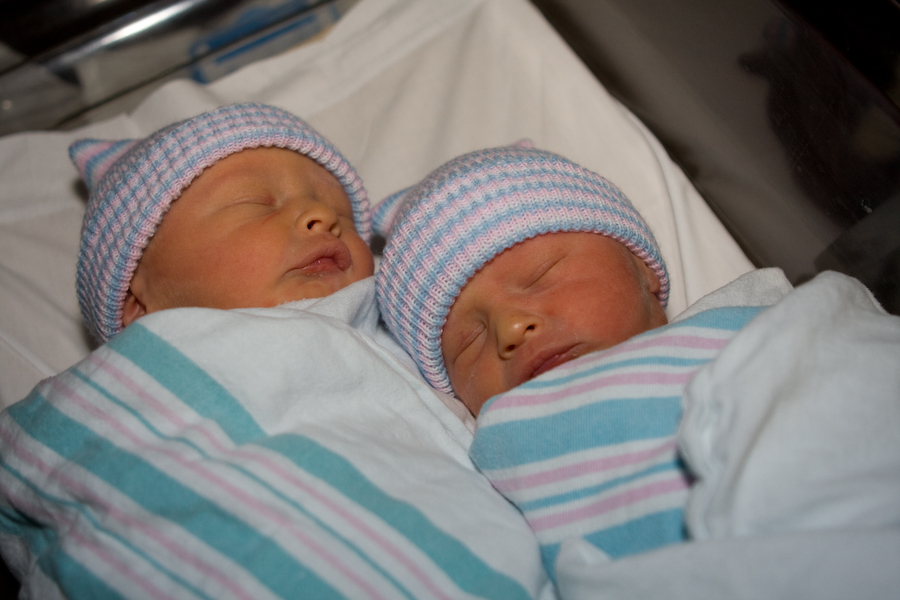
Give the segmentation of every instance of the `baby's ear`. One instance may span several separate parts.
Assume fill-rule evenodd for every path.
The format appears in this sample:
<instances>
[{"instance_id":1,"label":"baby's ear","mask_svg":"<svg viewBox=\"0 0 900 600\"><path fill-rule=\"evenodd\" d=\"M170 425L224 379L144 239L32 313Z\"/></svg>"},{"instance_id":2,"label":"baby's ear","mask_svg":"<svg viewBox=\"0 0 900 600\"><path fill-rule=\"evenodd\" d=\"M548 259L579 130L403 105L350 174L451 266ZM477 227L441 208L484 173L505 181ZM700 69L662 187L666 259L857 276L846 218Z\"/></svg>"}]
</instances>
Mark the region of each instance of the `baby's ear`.
<instances>
[{"instance_id":1,"label":"baby's ear","mask_svg":"<svg viewBox=\"0 0 900 600\"><path fill-rule=\"evenodd\" d=\"M124 300L122 321L123 327L126 327L139 318L147 313L146 307L134 294L131 289L129 289Z\"/></svg>"},{"instance_id":2,"label":"baby's ear","mask_svg":"<svg viewBox=\"0 0 900 600\"><path fill-rule=\"evenodd\" d=\"M656 296L661 288L661 283L659 278L655 272L641 259L632 253L632 257L638 267L648 291Z\"/></svg>"}]
</instances>

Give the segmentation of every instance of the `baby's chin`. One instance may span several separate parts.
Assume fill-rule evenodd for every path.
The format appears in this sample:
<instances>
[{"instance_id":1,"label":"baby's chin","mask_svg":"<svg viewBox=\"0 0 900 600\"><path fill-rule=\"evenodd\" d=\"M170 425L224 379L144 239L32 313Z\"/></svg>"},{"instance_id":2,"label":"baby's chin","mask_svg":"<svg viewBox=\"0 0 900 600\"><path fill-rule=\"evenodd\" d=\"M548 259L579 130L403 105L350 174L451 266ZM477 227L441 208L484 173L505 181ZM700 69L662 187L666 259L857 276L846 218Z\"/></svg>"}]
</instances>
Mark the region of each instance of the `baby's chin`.
<instances>
[{"instance_id":1,"label":"baby's chin","mask_svg":"<svg viewBox=\"0 0 900 600\"><path fill-rule=\"evenodd\" d=\"M283 296L278 304L282 304L299 300L314 299L326 297L336 293L354 284L367 278L369 276L343 273L342 276L313 277L301 282L293 289Z\"/></svg>"}]
</instances>

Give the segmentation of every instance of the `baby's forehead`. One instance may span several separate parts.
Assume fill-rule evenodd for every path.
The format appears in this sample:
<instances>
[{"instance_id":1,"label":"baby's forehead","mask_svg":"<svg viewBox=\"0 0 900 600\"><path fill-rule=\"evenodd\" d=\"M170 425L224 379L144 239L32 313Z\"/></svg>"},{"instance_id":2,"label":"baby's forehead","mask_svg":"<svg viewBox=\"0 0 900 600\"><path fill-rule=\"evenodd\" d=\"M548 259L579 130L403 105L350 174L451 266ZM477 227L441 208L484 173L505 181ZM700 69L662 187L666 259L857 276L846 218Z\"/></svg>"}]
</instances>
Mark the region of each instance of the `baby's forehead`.
<instances>
[{"instance_id":1,"label":"baby's forehead","mask_svg":"<svg viewBox=\"0 0 900 600\"><path fill-rule=\"evenodd\" d=\"M549 260L571 252L582 252L596 254L598 260L602 260L605 254L615 252L621 254L634 255L631 251L621 243L604 234L591 231L557 231L540 234L518 242L502 250L471 275L463 288L477 276L482 275L496 277L506 275L528 275L522 270L529 262Z\"/></svg>"},{"instance_id":2,"label":"baby's forehead","mask_svg":"<svg viewBox=\"0 0 900 600\"><path fill-rule=\"evenodd\" d=\"M290 177L299 180L306 180L320 182L341 190L346 198L346 191L336 176L324 166L312 158L294 150L277 147L252 147L239 150L224 157L207 167L191 180L181 193L198 186L223 183L231 179L247 184L267 185L275 182L271 175ZM349 196L346 203L350 203Z\"/></svg>"}]
</instances>

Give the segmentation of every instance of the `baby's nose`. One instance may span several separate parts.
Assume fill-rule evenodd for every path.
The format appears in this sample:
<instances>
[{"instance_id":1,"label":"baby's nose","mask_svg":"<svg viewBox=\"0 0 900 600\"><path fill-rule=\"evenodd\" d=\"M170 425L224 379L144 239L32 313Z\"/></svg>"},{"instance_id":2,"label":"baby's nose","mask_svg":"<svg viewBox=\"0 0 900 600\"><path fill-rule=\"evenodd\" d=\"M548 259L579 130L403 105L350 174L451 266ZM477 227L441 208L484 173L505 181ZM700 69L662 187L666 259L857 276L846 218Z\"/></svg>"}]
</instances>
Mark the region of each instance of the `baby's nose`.
<instances>
[{"instance_id":1,"label":"baby's nose","mask_svg":"<svg viewBox=\"0 0 900 600\"><path fill-rule=\"evenodd\" d=\"M509 358L541 327L542 321L539 316L524 312L514 311L505 314L498 319L497 330L497 339L498 351L503 358Z\"/></svg>"},{"instance_id":2,"label":"baby's nose","mask_svg":"<svg viewBox=\"0 0 900 600\"><path fill-rule=\"evenodd\" d=\"M329 232L336 236L340 235L340 223L335 211L326 205L321 203L314 203L303 211L299 220L301 228L315 232Z\"/></svg>"}]
</instances>

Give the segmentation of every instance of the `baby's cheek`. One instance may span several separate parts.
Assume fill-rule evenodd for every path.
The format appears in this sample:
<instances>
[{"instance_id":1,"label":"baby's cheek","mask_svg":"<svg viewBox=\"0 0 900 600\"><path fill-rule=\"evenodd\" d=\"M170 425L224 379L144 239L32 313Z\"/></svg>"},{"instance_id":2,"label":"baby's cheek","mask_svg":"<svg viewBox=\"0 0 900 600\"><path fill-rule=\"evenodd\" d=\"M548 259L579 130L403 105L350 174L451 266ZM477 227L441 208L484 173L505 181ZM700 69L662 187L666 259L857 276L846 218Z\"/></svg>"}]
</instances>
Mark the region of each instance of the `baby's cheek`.
<instances>
[{"instance_id":1,"label":"baby's cheek","mask_svg":"<svg viewBox=\"0 0 900 600\"><path fill-rule=\"evenodd\" d=\"M359 258L354 261L354 266L358 272L359 278L356 280L360 280L374 275L374 258L368 246L360 240L360 244L363 246L357 254Z\"/></svg>"},{"instance_id":2,"label":"baby's cheek","mask_svg":"<svg viewBox=\"0 0 900 600\"><path fill-rule=\"evenodd\" d=\"M505 390L502 374L496 366L491 364L487 361L482 360L475 363L458 372L458 378L460 382L460 390L457 394L476 417L484 403L491 397Z\"/></svg>"},{"instance_id":3,"label":"baby's cheek","mask_svg":"<svg viewBox=\"0 0 900 600\"><path fill-rule=\"evenodd\" d=\"M471 398L472 393L471 386L472 381L471 372L461 367L458 360L453 360L447 361L445 357L445 367L447 371L451 386L453 389L453 393L465 403L467 398Z\"/></svg>"}]
</instances>

